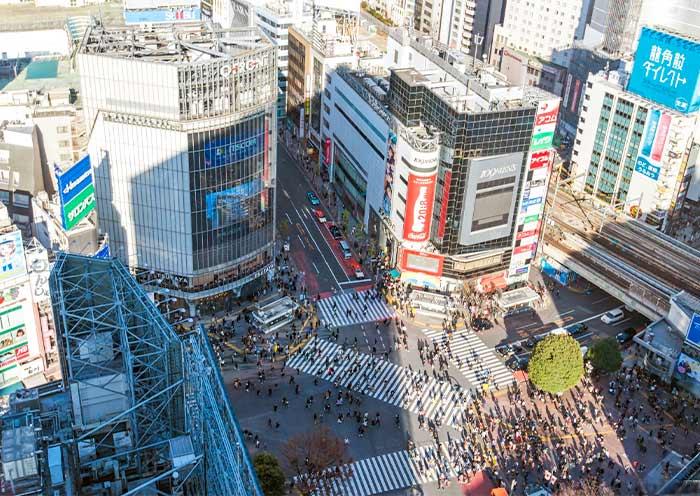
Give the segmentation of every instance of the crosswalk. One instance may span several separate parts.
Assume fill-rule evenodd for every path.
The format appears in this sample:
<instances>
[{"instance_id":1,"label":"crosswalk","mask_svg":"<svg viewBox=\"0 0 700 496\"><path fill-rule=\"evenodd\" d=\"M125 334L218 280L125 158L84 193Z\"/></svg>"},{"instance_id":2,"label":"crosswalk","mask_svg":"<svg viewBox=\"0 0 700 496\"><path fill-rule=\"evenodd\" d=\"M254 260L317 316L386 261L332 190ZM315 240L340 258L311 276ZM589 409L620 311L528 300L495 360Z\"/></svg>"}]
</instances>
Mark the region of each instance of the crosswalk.
<instances>
[{"instance_id":1,"label":"crosswalk","mask_svg":"<svg viewBox=\"0 0 700 496\"><path fill-rule=\"evenodd\" d=\"M330 341L313 337L304 348L288 361L287 366L369 396L417 414L421 414L441 425L451 425L459 428L461 424L461 413L466 409L470 397L469 393L456 384L452 384L445 380L439 381L425 372L418 372L406 367L402 367L383 359L355 351Z\"/></svg>"},{"instance_id":2,"label":"crosswalk","mask_svg":"<svg viewBox=\"0 0 700 496\"><path fill-rule=\"evenodd\" d=\"M469 382L478 388L486 384L491 388L499 388L510 385L514 381L513 374L496 355L494 351L485 345L474 332L466 329L454 332L450 342L450 346L453 362ZM439 343L443 343L446 335L442 330L423 329L422 332L430 339Z\"/></svg>"},{"instance_id":3,"label":"crosswalk","mask_svg":"<svg viewBox=\"0 0 700 496\"><path fill-rule=\"evenodd\" d=\"M345 326L393 318L395 314L394 310L390 307L380 298L375 297L376 293L373 289L366 291L351 291L337 294L327 298L320 299L317 303L321 323L336 326Z\"/></svg>"},{"instance_id":4,"label":"crosswalk","mask_svg":"<svg viewBox=\"0 0 700 496\"><path fill-rule=\"evenodd\" d=\"M370 458L359 460L344 466L340 469L348 475L347 477L330 481L315 492L316 496L369 496L402 489L437 481L441 476L450 479L456 475L443 444L439 453L436 444L429 444L409 451L405 450L388 453Z\"/></svg>"}]
</instances>

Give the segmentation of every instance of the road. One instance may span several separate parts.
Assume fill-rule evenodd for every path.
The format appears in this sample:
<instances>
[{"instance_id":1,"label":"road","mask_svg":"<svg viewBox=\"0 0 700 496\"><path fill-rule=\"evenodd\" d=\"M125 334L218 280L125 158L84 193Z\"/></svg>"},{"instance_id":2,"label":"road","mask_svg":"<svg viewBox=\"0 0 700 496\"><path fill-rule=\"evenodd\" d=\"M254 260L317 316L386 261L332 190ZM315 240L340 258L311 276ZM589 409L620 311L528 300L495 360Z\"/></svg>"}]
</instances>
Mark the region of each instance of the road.
<instances>
[{"instance_id":1,"label":"road","mask_svg":"<svg viewBox=\"0 0 700 496\"><path fill-rule=\"evenodd\" d=\"M318 221L306 196L307 192L313 190L311 185L284 146L280 145L278 149L277 182L277 225L280 239L288 239L290 243L290 255L297 269L305 273L305 283L310 295L343 290L370 281L358 281L348 274L347 264L339 257L337 242L331 239L327 231L327 227ZM329 210L322 205L314 209L322 208L328 217Z\"/></svg>"}]
</instances>

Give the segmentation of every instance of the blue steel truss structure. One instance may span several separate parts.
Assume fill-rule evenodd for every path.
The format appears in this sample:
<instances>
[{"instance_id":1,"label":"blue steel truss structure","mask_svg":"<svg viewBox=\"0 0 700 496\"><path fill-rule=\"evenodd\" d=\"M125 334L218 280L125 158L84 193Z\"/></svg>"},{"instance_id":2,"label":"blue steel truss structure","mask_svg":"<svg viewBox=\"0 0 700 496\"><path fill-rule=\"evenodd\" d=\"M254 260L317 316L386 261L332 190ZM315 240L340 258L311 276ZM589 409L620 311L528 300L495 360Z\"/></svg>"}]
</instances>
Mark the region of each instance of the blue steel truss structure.
<instances>
[{"instance_id":1,"label":"blue steel truss structure","mask_svg":"<svg viewBox=\"0 0 700 496\"><path fill-rule=\"evenodd\" d=\"M78 489L103 487L108 480L112 488L121 487L120 494L263 496L211 349L202 328L179 336L164 318L154 303L120 262L59 253L50 280L54 313L61 350L64 385L71 398L73 437L63 441L72 445L72 477Z\"/></svg>"}]
</instances>

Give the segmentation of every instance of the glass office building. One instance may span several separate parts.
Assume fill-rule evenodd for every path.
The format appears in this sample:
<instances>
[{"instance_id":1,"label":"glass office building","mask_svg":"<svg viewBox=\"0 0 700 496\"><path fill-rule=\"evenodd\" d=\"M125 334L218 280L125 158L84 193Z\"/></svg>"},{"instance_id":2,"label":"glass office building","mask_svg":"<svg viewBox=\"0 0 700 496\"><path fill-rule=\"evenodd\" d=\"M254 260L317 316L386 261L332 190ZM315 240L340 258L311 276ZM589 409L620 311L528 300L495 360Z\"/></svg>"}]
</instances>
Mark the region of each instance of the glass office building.
<instances>
[{"instance_id":1,"label":"glass office building","mask_svg":"<svg viewBox=\"0 0 700 496\"><path fill-rule=\"evenodd\" d=\"M274 255L274 192L276 153L276 64L274 46L255 28L219 30L197 23L143 31L136 27L120 28L93 27L80 45L78 57L84 110L91 129L89 149L94 176L100 229L109 236L111 252L136 271L141 282L156 291L165 286L171 295L195 303L226 293L239 294L254 286L271 268Z\"/></svg>"}]
</instances>

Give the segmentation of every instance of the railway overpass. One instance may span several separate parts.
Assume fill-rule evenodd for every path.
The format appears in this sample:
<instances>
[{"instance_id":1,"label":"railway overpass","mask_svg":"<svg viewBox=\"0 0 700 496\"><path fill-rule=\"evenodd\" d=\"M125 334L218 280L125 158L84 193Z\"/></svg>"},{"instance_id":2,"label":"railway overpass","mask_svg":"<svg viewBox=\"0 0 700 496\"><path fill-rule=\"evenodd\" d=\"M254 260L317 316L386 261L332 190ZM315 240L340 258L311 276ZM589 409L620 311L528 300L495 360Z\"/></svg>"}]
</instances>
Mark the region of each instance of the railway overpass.
<instances>
[{"instance_id":1,"label":"railway overpass","mask_svg":"<svg viewBox=\"0 0 700 496\"><path fill-rule=\"evenodd\" d=\"M700 252L656 230L652 227L618 212L610 212L582 194L560 188L556 195L550 191L547 221L542 249L544 254L579 274L652 320L665 316L670 306L669 300L672 295L684 290L695 296L700 296Z\"/></svg>"}]
</instances>

